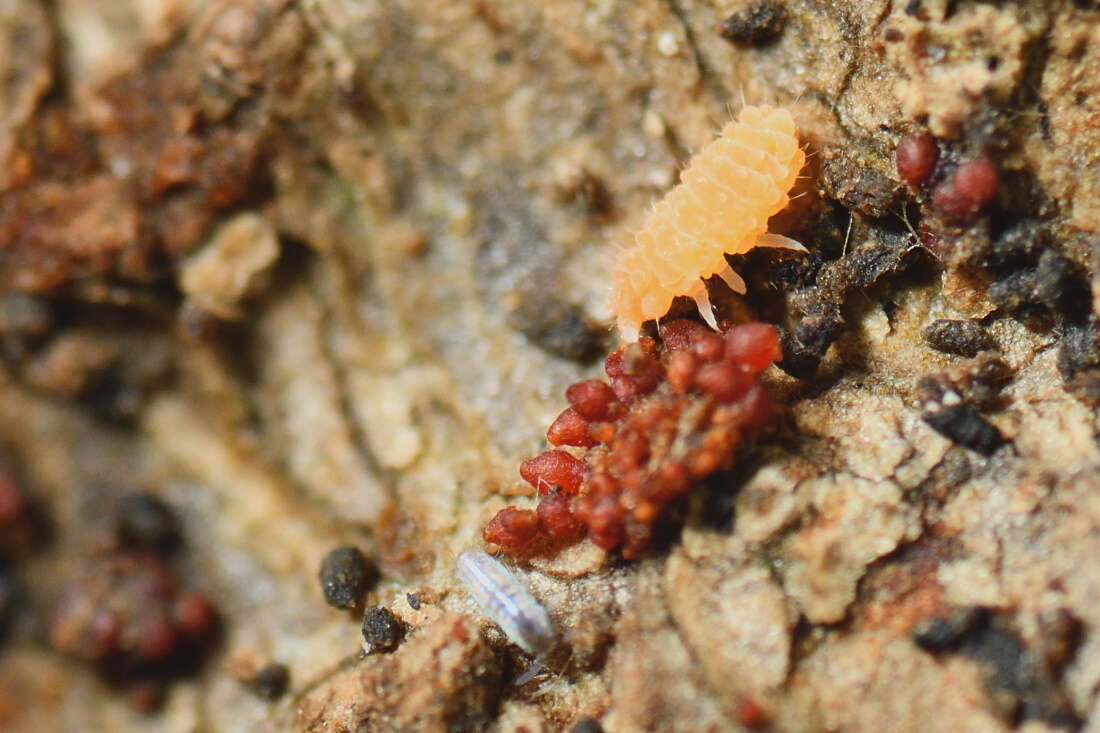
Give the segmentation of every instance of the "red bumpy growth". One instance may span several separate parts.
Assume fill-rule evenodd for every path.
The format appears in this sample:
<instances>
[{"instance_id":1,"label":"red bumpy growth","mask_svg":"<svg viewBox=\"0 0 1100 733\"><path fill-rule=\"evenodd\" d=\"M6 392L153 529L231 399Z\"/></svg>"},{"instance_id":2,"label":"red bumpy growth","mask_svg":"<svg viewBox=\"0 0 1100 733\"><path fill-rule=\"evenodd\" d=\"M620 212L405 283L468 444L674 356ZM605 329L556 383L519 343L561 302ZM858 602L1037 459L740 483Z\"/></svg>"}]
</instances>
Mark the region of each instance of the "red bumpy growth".
<instances>
[{"instance_id":1,"label":"red bumpy growth","mask_svg":"<svg viewBox=\"0 0 1100 733\"><path fill-rule=\"evenodd\" d=\"M620 548L625 558L637 557L651 542L655 525L669 506L700 480L725 465L745 433L766 425L773 409L769 398L756 376L781 356L777 334L770 325L758 323L739 325L720 335L692 321L678 320L663 326L661 343L645 338L609 354L604 367L611 384L596 380L579 381L565 392L570 405L551 425L546 436L552 445L581 449L572 453L557 447L522 463L520 473L543 497L535 511L509 507L499 512L485 527L483 538L511 554L526 555L549 551L587 536L604 549Z\"/></svg>"}]
</instances>

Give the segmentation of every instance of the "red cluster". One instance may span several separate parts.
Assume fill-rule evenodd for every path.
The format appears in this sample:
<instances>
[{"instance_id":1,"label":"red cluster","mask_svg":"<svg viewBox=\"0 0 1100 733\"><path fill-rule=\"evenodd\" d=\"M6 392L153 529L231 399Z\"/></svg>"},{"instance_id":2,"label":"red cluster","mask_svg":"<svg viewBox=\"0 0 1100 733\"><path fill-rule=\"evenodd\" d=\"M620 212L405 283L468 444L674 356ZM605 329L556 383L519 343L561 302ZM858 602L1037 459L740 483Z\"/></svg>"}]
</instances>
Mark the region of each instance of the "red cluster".
<instances>
[{"instance_id":1,"label":"red cluster","mask_svg":"<svg viewBox=\"0 0 1100 733\"><path fill-rule=\"evenodd\" d=\"M55 649L98 666L107 677L128 688L136 707L147 708L154 707L168 678L186 672L217 635L217 612L208 598L199 592L179 588L175 575L158 556L150 553L127 551L112 551L92 558L82 573L64 589L50 625L50 642Z\"/></svg>"},{"instance_id":2,"label":"red cluster","mask_svg":"<svg viewBox=\"0 0 1100 733\"><path fill-rule=\"evenodd\" d=\"M33 529L29 516L27 500L15 477L0 467L0 554L7 552L15 552L29 545L32 539Z\"/></svg>"},{"instance_id":3,"label":"red cluster","mask_svg":"<svg viewBox=\"0 0 1100 733\"><path fill-rule=\"evenodd\" d=\"M651 543L655 525L670 504L685 494L698 481L726 464L743 435L766 424L772 412L771 401L756 375L781 356L777 334L770 325L758 323L739 325L720 335L693 321L677 320L662 326L662 343L646 338L612 352L604 364L609 383L593 379L575 383L565 393L570 405L551 425L546 436L550 444L578 450L552 449L521 463L520 474L543 497L535 510L507 507L486 525L483 538L512 554L527 555L552 550L580 539L585 533L602 549L620 548L624 557L635 558Z\"/></svg>"},{"instance_id":4,"label":"red cluster","mask_svg":"<svg viewBox=\"0 0 1100 733\"><path fill-rule=\"evenodd\" d=\"M949 220L961 223L969 222L989 206L997 196L1000 180L998 167L986 159L967 160L944 172L947 165L939 166L939 181L933 188L931 194L932 207L939 214ZM897 144L895 162L899 177L914 189L920 189L934 180L941 157L939 147L934 138L927 134L913 134L903 137Z\"/></svg>"}]
</instances>

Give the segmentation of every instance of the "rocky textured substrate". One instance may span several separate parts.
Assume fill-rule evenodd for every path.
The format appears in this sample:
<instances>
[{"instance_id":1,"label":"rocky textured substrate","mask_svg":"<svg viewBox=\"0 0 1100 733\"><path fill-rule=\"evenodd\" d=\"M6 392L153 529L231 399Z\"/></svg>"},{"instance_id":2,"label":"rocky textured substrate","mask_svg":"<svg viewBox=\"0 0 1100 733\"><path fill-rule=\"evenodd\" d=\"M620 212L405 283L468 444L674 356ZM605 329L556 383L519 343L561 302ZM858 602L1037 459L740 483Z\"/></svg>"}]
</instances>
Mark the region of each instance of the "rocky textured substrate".
<instances>
[{"instance_id":1,"label":"rocky textured substrate","mask_svg":"<svg viewBox=\"0 0 1100 733\"><path fill-rule=\"evenodd\" d=\"M1100 146L1100 10L1086 2L1026 3L729 0L615 3L231 0L103 3L0 0L0 617L0 726L7 730L560 730L591 718L608 730L930 730L1064 730L1099 726L1098 489ZM720 320L776 324L784 358L760 377L782 408L773 431L739 445L735 463L686 494L675 531L630 563L587 542L516 566L564 636L543 680L515 686L528 661L477 615L452 573L456 552L480 545L483 525L506 505L534 509L538 498L517 472L521 461L546 450L544 429L564 410L566 386L599 376L601 359L616 347L604 301L613 247L741 99L791 107L811 157L793 203L771 227L806 244L811 254L758 250L732 263L749 283L746 298L711 284ZM98 582L126 564L162 571L117 546L119 501L140 491L156 495L179 523L171 575L218 610L219 640L200 660L153 673L158 698L129 696L145 668L137 631L111 649L137 664L122 689L92 661L73 663L64 628L67 589L90 588L109 605L133 589ZM323 557L336 547L357 546L381 573L351 612L327 606L317 579ZM361 649L361 612L381 607L402 635L392 651ZM258 670L284 668L285 694L256 694ZM168 592L148 604L158 617L171 618Z\"/></svg>"}]
</instances>

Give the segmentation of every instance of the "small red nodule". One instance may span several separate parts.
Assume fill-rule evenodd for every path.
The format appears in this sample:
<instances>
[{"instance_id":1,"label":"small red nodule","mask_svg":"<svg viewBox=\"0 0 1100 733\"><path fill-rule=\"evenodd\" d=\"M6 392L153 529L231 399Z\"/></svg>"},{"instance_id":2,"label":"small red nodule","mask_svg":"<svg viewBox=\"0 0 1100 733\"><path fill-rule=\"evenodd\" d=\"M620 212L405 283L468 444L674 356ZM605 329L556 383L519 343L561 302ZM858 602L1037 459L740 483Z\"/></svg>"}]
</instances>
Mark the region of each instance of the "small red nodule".
<instances>
[{"instance_id":1,"label":"small red nodule","mask_svg":"<svg viewBox=\"0 0 1100 733\"><path fill-rule=\"evenodd\" d=\"M593 379L578 382L570 386L565 393L567 399L580 416L588 420L599 421L608 419L618 406L618 401L612 388L602 381Z\"/></svg>"},{"instance_id":2,"label":"small red nodule","mask_svg":"<svg viewBox=\"0 0 1100 733\"><path fill-rule=\"evenodd\" d=\"M185 591L175 599L172 610L173 621L179 629L192 638L204 638L212 632L217 623L217 613L213 605L207 597L201 593L194 591Z\"/></svg>"},{"instance_id":3,"label":"small red nodule","mask_svg":"<svg viewBox=\"0 0 1100 733\"><path fill-rule=\"evenodd\" d=\"M562 450L549 450L535 457L523 461L520 466L520 476L534 487L539 494L547 494L553 486L558 486L563 493L572 494L578 492L588 467L583 461Z\"/></svg>"},{"instance_id":4,"label":"small red nodule","mask_svg":"<svg viewBox=\"0 0 1100 733\"><path fill-rule=\"evenodd\" d=\"M934 189L932 200L937 211L947 217L954 219L966 220L975 216L991 203L996 196L999 186L999 172L995 165L985 160L974 160L960 164L952 174Z\"/></svg>"},{"instance_id":5,"label":"small red nodule","mask_svg":"<svg viewBox=\"0 0 1100 733\"><path fill-rule=\"evenodd\" d=\"M909 185L915 188L921 186L931 178L938 160L939 150L934 138L927 134L913 134L904 137L900 140L896 150L896 168L900 178Z\"/></svg>"},{"instance_id":6,"label":"small red nodule","mask_svg":"<svg viewBox=\"0 0 1100 733\"><path fill-rule=\"evenodd\" d=\"M775 412L775 404L765 388L758 384L753 384L738 401L737 405L741 410L741 422L742 428L750 430L763 427L771 420Z\"/></svg>"},{"instance_id":7,"label":"small red nodule","mask_svg":"<svg viewBox=\"0 0 1100 733\"><path fill-rule=\"evenodd\" d=\"M711 362L720 359L723 354L724 348L722 338L716 334L712 333L706 333L696 339L691 348L692 353L702 361L707 362Z\"/></svg>"},{"instance_id":8,"label":"small red nodule","mask_svg":"<svg viewBox=\"0 0 1100 733\"><path fill-rule=\"evenodd\" d=\"M778 335L774 327L760 323L753 323L733 327L726 335L726 355L737 362L742 369L754 374L762 371L776 361L780 360L782 356Z\"/></svg>"},{"instance_id":9,"label":"small red nodule","mask_svg":"<svg viewBox=\"0 0 1100 733\"><path fill-rule=\"evenodd\" d=\"M569 499L561 494L552 494L541 500L537 508L537 512L540 524L545 533L556 541L561 542L571 541L579 537L583 528L580 522L571 511Z\"/></svg>"},{"instance_id":10,"label":"small red nodule","mask_svg":"<svg viewBox=\"0 0 1100 733\"><path fill-rule=\"evenodd\" d=\"M746 390L750 383L750 379L746 373L732 364L724 362L702 365L695 376L695 384L703 392L709 394L720 402L730 402Z\"/></svg>"},{"instance_id":11,"label":"small red nodule","mask_svg":"<svg viewBox=\"0 0 1100 733\"><path fill-rule=\"evenodd\" d=\"M519 509L515 507L507 507L496 514L489 522L483 530L483 538L486 542L498 545L506 549L518 549L529 543L537 536L539 529L539 518L536 512L532 510Z\"/></svg>"},{"instance_id":12,"label":"small red nodule","mask_svg":"<svg viewBox=\"0 0 1100 733\"><path fill-rule=\"evenodd\" d=\"M674 352L690 348L694 342L703 336L710 333L709 329L701 324L687 319L677 319L663 325L661 331L662 344L666 352Z\"/></svg>"},{"instance_id":13,"label":"small red nodule","mask_svg":"<svg viewBox=\"0 0 1100 733\"><path fill-rule=\"evenodd\" d=\"M697 359L687 350L673 352L669 358L667 369L667 379L673 390L679 394L686 394L691 390L698 367Z\"/></svg>"},{"instance_id":14,"label":"small red nodule","mask_svg":"<svg viewBox=\"0 0 1100 733\"><path fill-rule=\"evenodd\" d=\"M177 636L176 630L167 618L158 618L150 621L140 629L137 645L137 654L145 661L157 661L168 656L176 646Z\"/></svg>"},{"instance_id":15,"label":"small red nodule","mask_svg":"<svg viewBox=\"0 0 1100 733\"><path fill-rule=\"evenodd\" d=\"M563 411L551 425L547 432L547 440L553 445L559 446L563 445L579 447L589 447L597 444L597 440L589 436L589 424L577 411L573 406Z\"/></svg>"}]
</instances>

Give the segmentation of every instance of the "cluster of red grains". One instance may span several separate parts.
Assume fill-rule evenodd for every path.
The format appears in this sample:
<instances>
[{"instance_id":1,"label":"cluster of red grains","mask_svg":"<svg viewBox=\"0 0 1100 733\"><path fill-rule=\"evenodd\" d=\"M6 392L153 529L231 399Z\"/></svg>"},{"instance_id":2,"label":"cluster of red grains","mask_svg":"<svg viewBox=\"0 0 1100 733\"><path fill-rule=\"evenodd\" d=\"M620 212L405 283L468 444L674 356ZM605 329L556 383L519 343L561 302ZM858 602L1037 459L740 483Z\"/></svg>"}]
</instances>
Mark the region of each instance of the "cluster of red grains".
<instances>
[{"instance_id":1,"label":"cluster of red grains","mask_svg":"<svg viewBox=\"0 0 1100 733\"><path fill-rule=\"evenodd\" d=\"M931 191L931 203L934 210L946 219L960 223L966 223L975 218L995 200L998 191L1000 179L998 168L992 163L982 158L963 161L944 175L941 165L940 179ZM926 134L913 134L904 137L898 142L895 161L899 177L914 189L919 189L933 181L941 155L934 137Z\"/></svg>"},{"instance_id":2,"label":"cluster of red grains","mask_svg":"<svg viewBox=\"0 0 1100 733\"><path fill-rule=\"evenodd\" d=\"M64 588L51 621L49 639L54 648L73 657L96 664L105 676L128 689L136 705L145 708L154 706L167 679L187 671L215 638L218 626L215 608L206 596L196 591L179 588L175 575L156 554L119 549L92 557L80 574Z\"/></svg>"},{"instance_id":3,"label":"cluster of red grains","mask_svg":"<svg viewBox=\"0 0 1100 733\"><path fill-rule=\"evenodd\" d=\"M170 506L151 493L136 493L123 497L117 508L113 534L100 549L92 552L62 591L50 621L49 638L54 649L94 665L102 676L128 693L131 703L141 711L155 710L167 685L174 679L192 673L217 639L219 626L217 610L209 598L200 592L180 587L169 560L181 543L178 522Z\"/></svg>"},{"instance_id":4,"label":"cluster of red grains","mask_svg":"<svg viewBox=\"0 0 1100 733\"><path fill-rule=\"evenodd\" d=\"M694 321L680 320L663 325L661 344L645 337L612 353L604 364L609 383L588 379L572 385L565 393L570 405L550 426L546 439L557 447L521 463L520 474L543 496L535 511L509 507L499 512L484 528L483 538L511 554L526 555L549 551L580 539L585 534L602 549L620 548L623 557L635 558L650 545L655 525L669 505L689 491L695 483L725 465L744 434L765 425L772 412L770 398L755 376L781 356L777 334L770 325L754 323L737 326L718 335Z\"/></svg>"}]
</instances>

